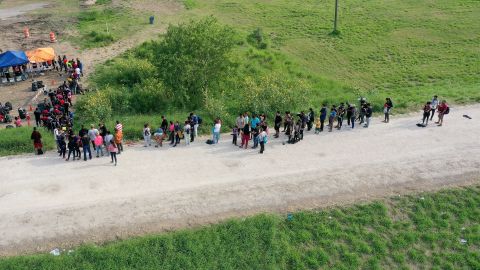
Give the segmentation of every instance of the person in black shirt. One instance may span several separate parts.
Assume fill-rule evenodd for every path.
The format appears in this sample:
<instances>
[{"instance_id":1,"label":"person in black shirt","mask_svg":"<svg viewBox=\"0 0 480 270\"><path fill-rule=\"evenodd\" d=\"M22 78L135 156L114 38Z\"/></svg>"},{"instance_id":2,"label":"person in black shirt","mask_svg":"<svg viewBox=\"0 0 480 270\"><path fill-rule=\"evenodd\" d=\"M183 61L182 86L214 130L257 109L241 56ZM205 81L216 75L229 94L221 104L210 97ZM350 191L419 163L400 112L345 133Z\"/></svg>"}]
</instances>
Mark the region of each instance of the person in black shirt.
<instances>
[{"instance_id":1,"label":"person in black shirt","mask_svg":"<svg viewBox=\"0 0 480 270\"><path fill-rule=\"evenodd\" d=\"M365 107L365 111L366 123L364 126L366 128L368 128L370 123L371 118L373 113L370 103L366 103Z\"/></svg>"},{"instance_id":2,"label":"person in black shirt","mask_svg":"<svg viewBox=\"0 0 480 270\"><path fill-rule=\"evenodd\" d=\"M41 125L41 112L39 108L37 107L34 112L34 115L37 128L38 127Z\"/></svg>"},{"instance_id":3,"label":"person in black shirt","mask_svg":"<svg viewBox=\"0 0 480 270\"><path fill-rule=\"evenodd\" d=\"M326 119L327 115L327 109L326 104L323 104L321 109L320 112L320 123L321 121L320 131L322 132L324 128L324 123Z\"/></svg>"},{"instance_id":4,"label":"person in black shirt","mask_svg":"<svg viewBox=\"0 0 480 270\"><path fill-rule=\"evenodd\" d=\"M274 121L274 125L275 133L274 137L277 138L279 137L281 122L282 124L282 118L280 114L280 111L277 111Z\"/></svg>"}]
</instances>

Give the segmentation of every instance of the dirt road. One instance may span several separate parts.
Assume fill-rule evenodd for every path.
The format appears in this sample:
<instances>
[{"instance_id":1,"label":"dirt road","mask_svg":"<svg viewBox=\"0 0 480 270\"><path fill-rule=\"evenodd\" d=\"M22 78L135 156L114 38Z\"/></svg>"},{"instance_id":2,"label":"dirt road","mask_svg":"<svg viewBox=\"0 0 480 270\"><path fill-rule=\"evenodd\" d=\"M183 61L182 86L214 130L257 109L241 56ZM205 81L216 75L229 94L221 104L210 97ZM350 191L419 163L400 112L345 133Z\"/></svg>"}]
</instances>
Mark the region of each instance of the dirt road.
<instances>
[{"instance_id":1,"label":"dirt road","mask_svg":"<svg viewBox=\"0 0 480 270\"><path fill-rule=\"evenodd\" d=\"M210 146L198 141L188 147L145 148L140 145L129 147L119 158L119 165L114 168L106 157L87 161L64 162L53 153L40 157L30 155L0 159L3 176L0 181L0 255L6 255L48 250L54 247L66 247L85 242L98 242L169 229L213 222L227 217L247 215L264 211L288 211L300 208L310 208L388 196L393 194L433 189L448 185L479 183L480 167L480 105L452 108L444 127L430 126L426 128L415 127L421 114L400 118L394 117L390 124L382 124L377 118L369 129L361 128L317 135L309 133L302 142L294 145L282 145L282 140L271 139L263 156L252 150L242 150L231 145L229 136L224 134L220 145ZM462 118L463 113L472 116L472 120Z\"/></svg>"}]
</instances>

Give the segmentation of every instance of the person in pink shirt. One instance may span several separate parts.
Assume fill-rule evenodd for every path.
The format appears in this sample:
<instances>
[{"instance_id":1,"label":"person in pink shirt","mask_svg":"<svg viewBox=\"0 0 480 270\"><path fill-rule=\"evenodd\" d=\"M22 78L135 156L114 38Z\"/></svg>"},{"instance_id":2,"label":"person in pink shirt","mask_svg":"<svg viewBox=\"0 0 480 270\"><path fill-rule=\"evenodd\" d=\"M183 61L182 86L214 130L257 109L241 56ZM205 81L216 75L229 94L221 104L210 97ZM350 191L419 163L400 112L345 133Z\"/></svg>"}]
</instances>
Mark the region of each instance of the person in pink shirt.
<instances>
[{"instance_id":1,"label":"person in pink shirt","mask_svg":"<svg viewBox=\"0 0 480 270\"><path fill-rule=\"evenodd\" d=\"M103 143L103 139L97 131L96 136L94 141L95 145L96 152L96 156L98 159L100 152L102 156L104 156L103 149L102 150Z\"/></svg>"},{"instance_id":2,"label":"person in pink shirt","mask_svg":"<svg viewBox=\"0 0 480 270\"><path fill-rule=\"evenodd\" d=\"M20 127L22 127L22 123L20 117L15 117L15 119L14 123L17 128Z\"/></svg>"}]
</instances>

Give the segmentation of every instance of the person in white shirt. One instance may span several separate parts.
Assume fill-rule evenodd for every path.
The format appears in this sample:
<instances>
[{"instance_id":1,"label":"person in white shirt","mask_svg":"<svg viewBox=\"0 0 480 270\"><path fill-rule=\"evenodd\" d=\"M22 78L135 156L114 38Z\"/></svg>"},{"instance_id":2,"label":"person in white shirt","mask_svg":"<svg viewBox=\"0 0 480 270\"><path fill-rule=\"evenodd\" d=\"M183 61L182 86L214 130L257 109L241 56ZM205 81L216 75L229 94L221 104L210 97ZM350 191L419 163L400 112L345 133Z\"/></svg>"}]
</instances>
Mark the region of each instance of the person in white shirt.
<instances>
[{"instance_id":1,"label":"person in white shirt","mask_svg":"<svg viewBox=\"0 0 480 270\"><path fill-rule=\"evenodd\" d=\"M437 108L439 104L438 97L439 96L435 95L432 100L431 103L431 115L430 120L433 120L434 115Z\"/></svg>"},{"instance_id":2,"label":"person in white shirt","mask_svg":"<svg viewBox=\"0 0 480 270\"><path fill-rule=\"evenodd\" d=\"M261 131L259 135L258 134L260 146L260 152L258 153L262 154L263 154L263 153L265 149L265 145L267 142L267 136L268 136L266 131L263 129L261 129Z\"/></svg>"},{"instance_id":3,"label":"person in white shirt","mask_svg":"<svg viewBox=\"0 0 480 270\"><path fill-rule=\"evenodd\" d=\"M151 135L150 128L148 123L147 122L144 126L143 132L144 140L145 143L144 146L145 147L151 146Z\"/></svg>"},{"instance_id":4,"label":"person in white shirt","mask_svg":"<svg viewBox=\"0 0 480 270\"><path fill-rule=\"evenodd\" d=\"M221 124L221 120L217 118L217 121L216 119L215 124L213 130L213 144L217 144L220 138Z\"/></svg>"},{"instance_id":5,"label":"person in white shirt","mask_svg":"<svg viewBox=\"0 0 480 270\"><path fill-rule=\"evenodd\" d=\"M88 132L88 136L92 144L93 148L93 150L96 150L95 143L96 134L99 133L97 129L95 128L93 124L92 123L91 128Z\"/></svg>"},{"instance_id":6,"label":"person in white shirt","mask_svg":"<svg viewBox=\"0 0 480 270\"><path fill-rule=\"evenodd\" d=\"M188 146L190 143L190 135L192 131L191 132L191 128L190 121L186 120L188 121L185 121L184 130L184 134L185 144Z\"/></svg>"},{"instance_id":7,"label":"person in white shirt","mask_svg":"<svg viewBox=\"0 0 480 270\"><path fill-rule=\"evenodd\" d=\"M57 150L60 154L60 147L58 139L59 140L60 131L60 127L56 127L54 130L54 139L56 143L57 149Z\"/></svg>"}]
</instances>

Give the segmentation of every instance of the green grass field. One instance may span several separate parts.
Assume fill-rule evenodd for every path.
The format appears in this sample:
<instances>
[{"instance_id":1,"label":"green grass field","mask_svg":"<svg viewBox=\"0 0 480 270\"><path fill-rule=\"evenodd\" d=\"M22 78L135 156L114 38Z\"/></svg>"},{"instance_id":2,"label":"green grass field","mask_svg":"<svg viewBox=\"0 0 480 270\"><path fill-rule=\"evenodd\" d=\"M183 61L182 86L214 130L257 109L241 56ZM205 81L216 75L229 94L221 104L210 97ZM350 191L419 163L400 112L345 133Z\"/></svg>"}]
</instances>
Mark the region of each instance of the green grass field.
<instances>
[{"instance_id":1,"label":"green grass field","mask_svg":"<svg viewBox=\"0 0 480 270\"><path fill-rule=\"evenodd\" d=\"M284 54L313 77L328 79L350 88L354 93L341 93L342 89L330 89L319 86L318 94L322 99L339 100L344 101L353 95L363 94L381 102L387 96L391 96L400 108L411 108L423 102L433 94L438 94L454 103L475 102L480 101L479 83L480 79L480 25L477 18L480 13L480 2L472 0L462 1L402 1L398 0L384 1L340 1L339 26L341 33L339 37L332 36L334 1L292 0L253 1L241 0L230 2L211 0L188 0L188 17L196 16L200 17L211 14L235 28L248 33L259 27L268 35L273 49Z\"/></svg>"},{"instance_id":2,"label":"green grass field","mask_svg":"<svg viewBox=\"0 0 480 270\"><path fill-rule=\"evenodd\" d=\"M0 129L0 156L5 156L24 153L34 153L33 143L30 139L31 134L33 130L31 127L23 127L19 128L5 129ZM50 150L55 147L55 143L53 139L53 135L44 129L39 129L42 136L42 141L44 146L44 150Z\"/></svg>"},{"instance_id":3,"label":"green grass field","mask_svg":"<svg viewBox=\"0 0 480 270\"><path fill-rule=\"evenodd\" d=\"M33 269L63 270L72 269L277 269L480 269L480 186L407 196L395 197L387 200L345 207L336 207L322 210L295 212L289 221L286 213L282 215L265 214L243 219L234 219L215 225L109 243L103 246L86 245L75 249L73 253L66 253L59 256L41 255L14 257L0 260L0 270Z\"/></svg>"}]
</instances>

